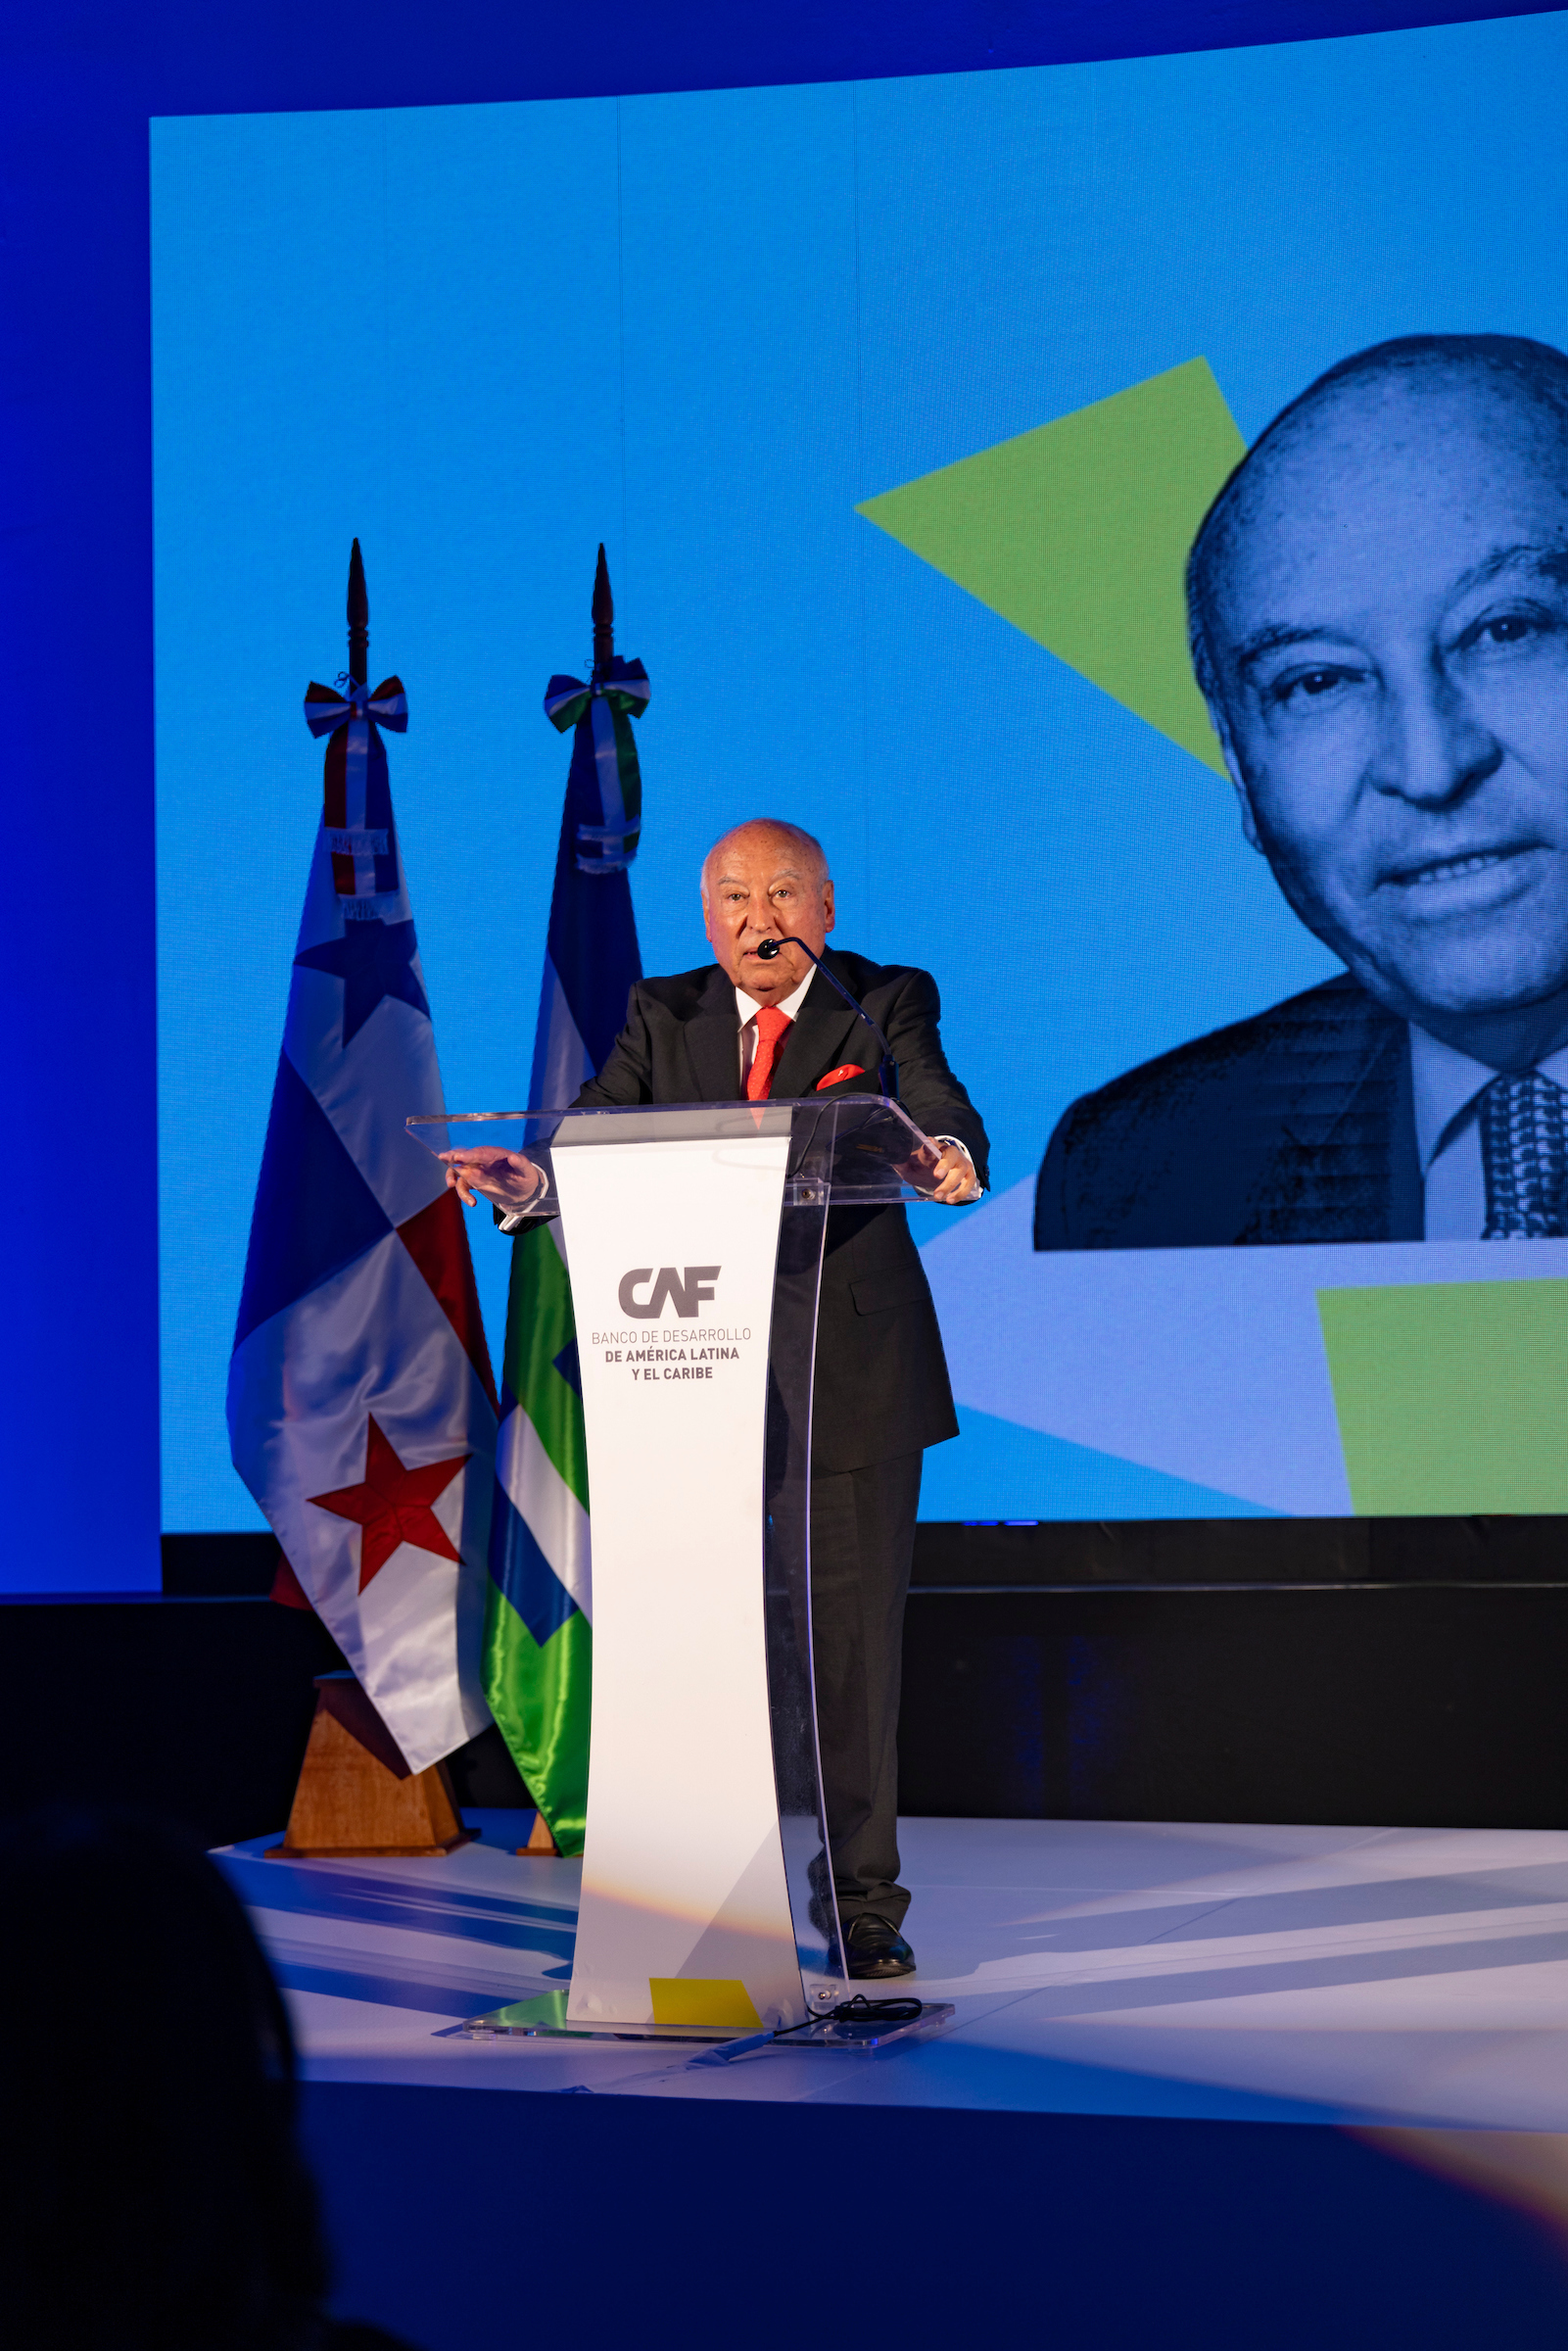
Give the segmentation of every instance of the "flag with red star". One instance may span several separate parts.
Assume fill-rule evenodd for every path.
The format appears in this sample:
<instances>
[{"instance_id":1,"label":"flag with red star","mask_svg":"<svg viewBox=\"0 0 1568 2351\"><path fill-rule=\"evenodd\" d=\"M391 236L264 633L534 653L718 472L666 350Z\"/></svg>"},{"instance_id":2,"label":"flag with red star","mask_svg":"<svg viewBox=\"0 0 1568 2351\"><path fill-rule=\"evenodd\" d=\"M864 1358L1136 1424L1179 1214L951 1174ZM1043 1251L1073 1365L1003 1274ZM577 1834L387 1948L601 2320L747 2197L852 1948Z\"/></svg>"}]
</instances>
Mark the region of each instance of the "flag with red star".
<instances>
[{"instance_id":1,"label":"flag with red star","mask_svg":"<svg viewBox=\"0 0 1568 2351\"><path fill-rule=\"evenodd\" d=\"M313 849L260 1179L229 1381L228 1415L233 1462L272 1525L299 1587L329 1628L414 1771L447 1754L489 1721L479 1673L498 1408L460 1209L437 1163L406 1131L408 1115L445 1108L430 1011L393 813L383 730L406 727L406 700L397 678L366 689L367 608L356 542L350 577L350 673L307 694L306 722L326 741L324 807Z\"/></svg>"}]
</instances>

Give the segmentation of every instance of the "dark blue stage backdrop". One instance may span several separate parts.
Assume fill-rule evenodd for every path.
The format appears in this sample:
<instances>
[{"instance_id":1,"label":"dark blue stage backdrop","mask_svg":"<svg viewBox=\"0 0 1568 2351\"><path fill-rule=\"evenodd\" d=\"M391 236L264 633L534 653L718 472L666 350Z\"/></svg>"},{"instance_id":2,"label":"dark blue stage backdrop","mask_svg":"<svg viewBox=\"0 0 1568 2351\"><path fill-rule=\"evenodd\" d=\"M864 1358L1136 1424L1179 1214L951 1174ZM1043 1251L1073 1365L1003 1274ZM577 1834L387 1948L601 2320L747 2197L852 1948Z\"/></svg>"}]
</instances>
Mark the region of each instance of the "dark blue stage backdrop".
<instances>
[{"instance_id":1,"label":"dark blue stage backdrop","mask_svg":"<svg viewBox=\"0 0 1568 2351\"><path fill-rule=\"evenodd\" d=\"M204 281L201 256L179 242L179 222L200 215L166 211L154 283L149 178L150 124L159 121L161 168L176 197L212 170L214 205L233 204L236 147L178 119L318 114L974 75L1545 14L1471 0L858 0L858 6L760 10L605 0L593 10L497 0L296 0L243 13L169 0L5 0L0 8L0 336L6 453L0 664L3 664L8 818L1 940L10 978L2 1588L16 1593L124 1592L158 1589L160 1529L257 1524L221 1495L211 1448L222 1422L219 1385L210 1426L164 1451L170 1501L161 1506L161 1344L166 1393L179 1415L204 1391L189 1366L234 1302L198 1297L192 1232L212 1213L228 1216L243 1238L255 1161L229 1152L234 1095L250 1083L217 1052L200 1084L171 1083L188 1046L188 992L168 997L163 1133L159 1144L158 927L202 954L201 985L220 1013L230 996L251 1022L246 849L258 823L247 665L255 653L256 550L237 507L213 505L198 631L190 623L190 571L157 581L171 601L179 657L159 671L155 712L154 300L175 374L161 392L161 435L194 384L202 430L188 447L221 455L234 418L234 467L288 476L292 417L285 407L259 420L232 334L240 286ZM1323 1462L1296 1481L1259 1441L1219 1462L1182 1452L1186 1439L1108 1424L1085 1439L1042 1409L1026 1428L976 1384L969 1492L950 1478L951 1514L996 1500L1041 1516L1419 1507L1421 1463L1397 1463L1404 1488L1362 1477L1345 1400L1377 1385L1379 1366L1442 1322L1324 1309L1346 1458L1329 1423ZM888 444L886 470L854 477L845 526L909 595L975 599L977 661L1012 628L1045 665L1053 623L1011 612L985 552L942 552L942 518L889 504L925 468L936 469L1197 360L1200 343L1070 395L1000 410L960 447L929 435L919 465ZM352 184L336 212L324 265L293 297L329 369L357 339L397 321L403 294L370 233L371 202ZM1024 1185L1068 1101L1218 1019L1208 1001L1168 1038L1129 1027L1033 1101L1003 1177ZM295 693L337 648L337 584L349 535L337 514L341 484L295 483L307 507L317 497L334 540L333 586L285 615ZM1174 387L1209 462L1234 426L1248 438L1292 389L1236 365L1215 406L1197 375ZM1397 301L1346 321L1344 346L1317 349L1313 367L1381 334L1433 325L1505 329L1564 340L1522 297L1497 317L1407 315ZM1164 716L1101 678L1117 726L1130 703L1162 758L1185 759L1183 791L1225 791L1176 700ZM200 531L199 477L160 444L160 544L187 553ZM568 658L557 633L516 648L510 724L551 740L534 709L534 675ZM1261 957L1234 1014L1326 976L1293 944ZM269 1066L278 1038L292 917L247 1048ZM274 854L302 877L308 801L280 794ZM757 723L771 727L770 696L832 696L831 674L757 681ZM157 869L155 727L172 755L171 830ZM544 309L566 302L555 255L531 254L521 292ZM1506 245L1527 209L1499 155L1495 236ZM654 734L644 744L650 812L646 871L665 853L659 844L661 772ZM535 1001L542 937L513 941L526 963L497 999ZM700 793L676 818L678 777L668 774L669 842L706 820ZM756 581L751 642L766 671L773 615ZM962 928L932 901L941 880L927 874L919 930ZM1324 250L1316 276L1324 283L1357 266L1354 249ZM1511 1501L1428 1507L1564 1508L1528 1485ZM628 624L653 667L651 593ZM875 918L881 952L897 952L896 904ZM331 169L303 132L294 150L304 172ZM171 1236L161 1308L159 1184ZM383 576L401 622L404 575L390 552ZM457 676L460 658L433 648L426 675ZM923 722L918 695L887 719L915 731ZM419 726L421 682L398 639ZM313 761L299 728L294 770L309 779ZM620 297L646 312L656 297L638 283ZM1460 135L1473 86L1450 93ZM227 1206L211 1210L214 1150ZM1046 738L1068 708L1032 711ZM1499 1307L1495 1345L1506 1351L1513 1327ZM1073 1283L1069 1232L1063 1270L1038 1278ZM356 417L339 418L352 470ZM1192 1320L1175 1289L1160 1311ZM858 870L870 890L876 871L863 842ZM1091 647L1070 683L1096 676Z\"/></svg>"}]
</instances>

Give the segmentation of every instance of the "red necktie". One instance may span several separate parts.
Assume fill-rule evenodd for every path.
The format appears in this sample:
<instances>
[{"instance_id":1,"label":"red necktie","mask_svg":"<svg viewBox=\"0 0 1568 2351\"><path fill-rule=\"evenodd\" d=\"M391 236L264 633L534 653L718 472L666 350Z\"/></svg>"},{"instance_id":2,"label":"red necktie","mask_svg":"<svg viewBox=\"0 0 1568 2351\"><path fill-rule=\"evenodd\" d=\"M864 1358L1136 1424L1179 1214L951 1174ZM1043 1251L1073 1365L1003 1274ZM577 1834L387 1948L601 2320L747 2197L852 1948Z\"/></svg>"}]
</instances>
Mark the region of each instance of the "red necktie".
<instances>
[{"instance_id":1,"label":"red necktie","mask_svg":"<svg viewBox=\"0 0 1568 2351\"><path fill-rule=\"evenodd\" d=\"M747 1099L753 1101L765 1099L769 1094L782 1036L792 1026L791 1017L776 1006L760 1006L755 1016L756 1042L752 1062L746 1077L745 1089Z\"/></svg>"}]
</instances>

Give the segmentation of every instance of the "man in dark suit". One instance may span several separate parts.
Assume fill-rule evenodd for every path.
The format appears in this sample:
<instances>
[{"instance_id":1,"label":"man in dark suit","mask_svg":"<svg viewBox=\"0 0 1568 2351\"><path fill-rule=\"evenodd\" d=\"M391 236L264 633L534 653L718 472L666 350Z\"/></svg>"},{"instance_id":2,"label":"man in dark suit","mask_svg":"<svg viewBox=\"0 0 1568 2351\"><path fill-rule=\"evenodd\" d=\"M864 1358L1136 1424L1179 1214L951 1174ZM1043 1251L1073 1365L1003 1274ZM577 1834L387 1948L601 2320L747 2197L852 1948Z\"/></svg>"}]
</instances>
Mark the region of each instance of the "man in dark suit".
<instances>
[{"instance_id":1,"label":"man in dark suit","mask_svg":"<svg viewBox=\"0 0 1568 2351\"><path fill-rule=\"evenodd\" d=\"M1413 336L1376 347L1332 368L1273 421L1220 493L1195 539L1187 575L1193 656L1253 845L1265 856L1291 907L1348 967L1345 976L1138 1068L1070 1106L1050 1141L1036 1191L1037 1249L1564 1236L1568 1222L1568 357L1514 336Z\"/></svg>"},{"instance_id":2,"label":"man in dark suit","mask_svg":"<svg viewBox=\"0 0 1568 2351\"><path fill-rule=\"evenodd\" d=\"M959 1433L934 1307L902 1206L830 1212L818 1307L811 1494L811 1576L819 1738L833 1873L850 1975L865 1979L910 1974L915 1960L901 1930L910 1895L897 1882L896 1748L902 1623L910 1573L924 1449ZM882 1030L898 1067L902 1107L933 1141L925 1180L945 1204L975 1199L987 1180L984 1127L941 1050L937 986L926 972L826 948L834 921L833 888L820 843L795 826L762 819L729 833L709 854L702 871L703 922L717 961L685 974L642 981L632 989L626 1024L605 1065L576 1099L585 1108L879 1092L876 1037L795 945L766 960L757 951L767 939L797 938L818 953ZM512 1204L507 1185L474 1180L499 1205Z\"/></svg>"}]
</instances>

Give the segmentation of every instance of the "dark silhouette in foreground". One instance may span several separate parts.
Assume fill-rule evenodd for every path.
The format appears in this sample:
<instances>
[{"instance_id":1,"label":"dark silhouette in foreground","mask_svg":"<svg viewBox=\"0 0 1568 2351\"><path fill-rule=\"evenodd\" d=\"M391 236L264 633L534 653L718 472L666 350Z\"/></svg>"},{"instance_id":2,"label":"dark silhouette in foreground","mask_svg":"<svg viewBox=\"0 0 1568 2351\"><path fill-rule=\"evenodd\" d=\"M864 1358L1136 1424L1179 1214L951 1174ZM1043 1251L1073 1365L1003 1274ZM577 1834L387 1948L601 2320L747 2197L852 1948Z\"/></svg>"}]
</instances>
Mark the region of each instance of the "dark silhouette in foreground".
<instances>
[{"instance_id":1,"label":"dark silhouette in foreground","mask_svg":"<svg viewBox=\"0 0 1568 2351\"><path fill-rule=\"evenodd\" d=\"M184 1832L148 1815L53 1808L0 1827L0 2339L13 2351L385 2351L393 2338L323 2317L329 2273L312 2185L295 2140L295 2054L285 2006L243 1908L215 1866Z\"/></svg>"}]
</instances>

